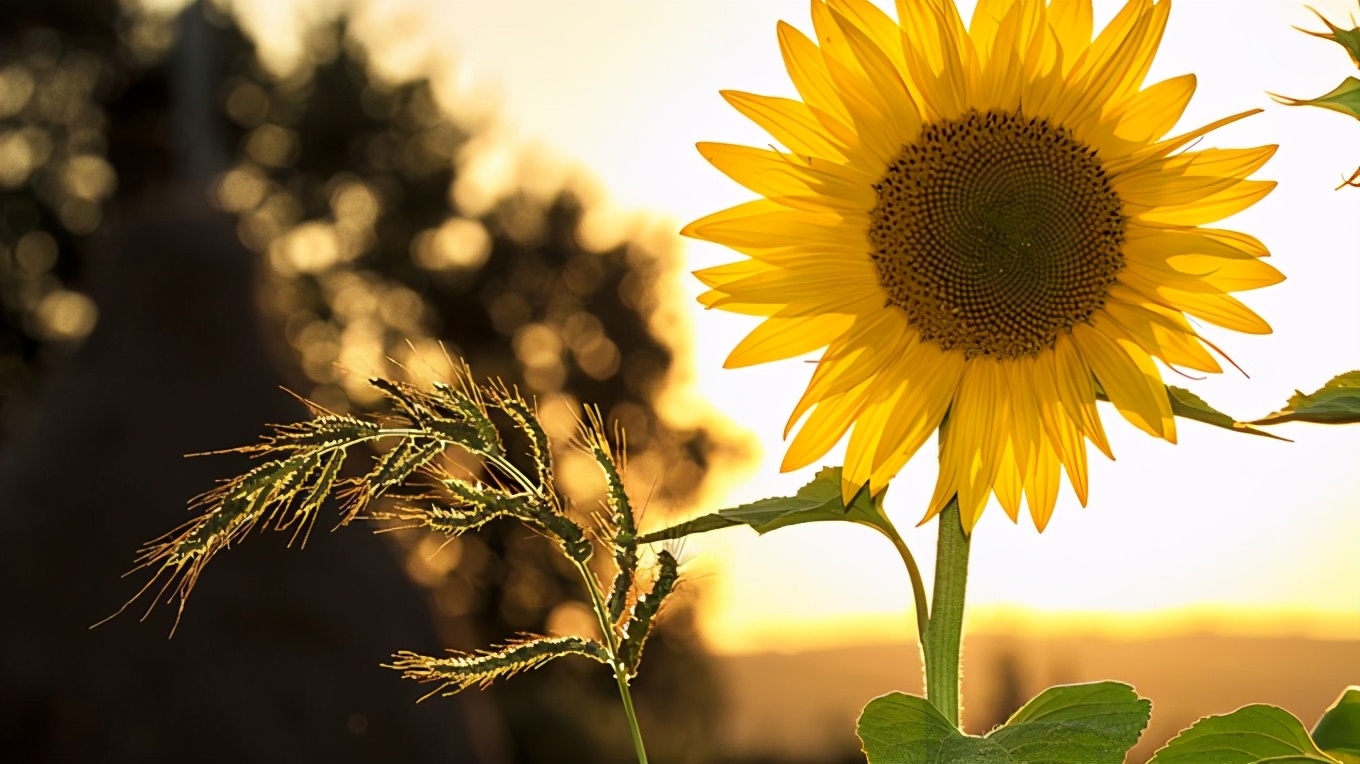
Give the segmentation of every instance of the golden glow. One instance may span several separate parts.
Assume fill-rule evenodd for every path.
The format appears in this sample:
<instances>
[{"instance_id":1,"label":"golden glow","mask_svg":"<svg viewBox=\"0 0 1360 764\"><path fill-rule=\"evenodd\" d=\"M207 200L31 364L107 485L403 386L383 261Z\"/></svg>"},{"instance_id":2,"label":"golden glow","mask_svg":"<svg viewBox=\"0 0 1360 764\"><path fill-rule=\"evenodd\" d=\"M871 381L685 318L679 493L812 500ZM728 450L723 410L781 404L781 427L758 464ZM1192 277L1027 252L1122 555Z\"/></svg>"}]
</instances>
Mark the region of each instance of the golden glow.
<instances>
[{"instance_id":1,"label":"golden glow","mask_svg":"<svg viewBox=\"0 0 1360 764\"><path fill-rule=\"evenodd\" d=\"M1124 628L1160 612L1206 613L1271 612L1282 618L1245 619L1243 627L1279 634L1295 630L1288 613L1320 613L1345 634L1360 634L1354 586L1360 575L1354 542L1360 535L1360 476L1353 468L1360 432L1295 424L1275 429L1296 444L1272 443L1189 423L1174 448L1124 427L1110 427L1110 444L1120 461L1091 460L1091 506L1084 511L1066 488L1057 497L1060 521L1039 535L988 512L978 524L970 581L970 611L986 629L985 612L1002 604L1044 614L1083 613ZM769 135L736 119L717 91L726 88L796 97L781 63L773 21L808 18L804 0L723 3L523 0L513 3L448 3L437 0L372 0L353 29L360 37L401 41L374 52L374 61L396 72L430 66L442 97L465 120L499 108L511 141L550 146L587 166L610 191L593 198L581 242L606 247L626 209L655 209L680 223L750 198L689 149L703 139L765 146ZM1253 306L1270 317L1275 334L1219 342L1252 379L1231 373L1183 383L1224 410L1250 418L1276 409L1294 388L1315 388L1339 371L1360 366L1360 306L1353 294L1360 272L1356 243L1357 195L1331 191L1354 163L1337 159L1338 147L1354 146L1355 124L1334 114L1272 107L1263 92L1320 93L1319 72L1336 71L1337 52L1293 30L1316 21L1299 3L1280 1L1237 3L1229 15L1215 2L1178 2L1148 82L1196 72L1199 89L1178 130L1197 126L1244 108L1262 106L1266 112L1222 130L1231 145L1282 144L1269 169L1281 186L1270 198L1225 223L1267 241L1290 281L1257 294ZM695 537L686 543L683 570L701 592L704 634L715 649L755 651L801 644L808 633L826 645L859 643L874 620L910 632L907 585L890 547L870 532L786 529L760 538L741 529ZM721 368L734 340L754 329L756 319L695 309L673 325L698 330L688 373L699 393L676 388L674 416L685 416L699 394L761 439L765 462L710 500L712 508L793 493L817 467L779 475L784 420L812 374L813 364L778 364L733 371ZM900 474L888 496L888 509L928 571L934 527L911 528L930 496L936 467L919 457ZM685 250L691 269L731 260L725 248L694 241ZM1334 20L1354 11L1352 0L1322 0L1310 4ZM629 475L645 494L650 466L635 458ZM1098 0L1093 23L1104 27L1120 4ZM509 301L492 308L512 318L518 308ZM668 287L697 296L698 286L676 282ZM839 464L844 455L834 450L821 463ZM1206 34L1225 44L1204 45Z\"/></svg>"}]
</instances>

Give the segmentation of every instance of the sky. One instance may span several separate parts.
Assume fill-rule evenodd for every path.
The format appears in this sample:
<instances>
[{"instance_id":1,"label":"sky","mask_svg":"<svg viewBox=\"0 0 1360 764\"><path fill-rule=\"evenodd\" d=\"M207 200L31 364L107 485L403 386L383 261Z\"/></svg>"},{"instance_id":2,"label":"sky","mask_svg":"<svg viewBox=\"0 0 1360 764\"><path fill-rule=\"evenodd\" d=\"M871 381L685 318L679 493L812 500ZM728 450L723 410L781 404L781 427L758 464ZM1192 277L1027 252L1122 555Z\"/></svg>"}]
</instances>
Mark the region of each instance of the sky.
<instances>
[{"instance_id":1,"label":"sky","mask_svg":"<svg viewBox=\"0 0 1360 764\"><path fill-rule=\"evenodd\" d=\"M1013 526L994 503L975 530L970 577L970 619L999 627L1042 613L1053 623L1128 631L1150 614L1200 628L1246 628L1360 637L1360 429L1289 424L1273 429L1291 444L1183 422L1178 446L1149 438L1105 406L1101 411L1117 462L1091 452L1091 499L1084 510L1065 486L1052 522L1041 536L1027 520ZM783 69L774 29L779 19L810 30L807 3L766 0L370 0L369 21L398 24L412 67L433 62L468 101L491 102L506 140L579 163L595 176L616 210L644 210L678 227L695 218L754 197L711 167L693 147L700 140L767 146L772 140L723 102L721 88L796 97ZM1169 379L1244 420L1278 409L1295 389L1313 390L1335 374L1360 366L1360 190L1332 190L1360 164L1360 124L1330 111L1276 106L1266 91L1304 98L1326 93L1354 69L1340 47L1293 30L1323 26L1302 4L1286 0L1178 1L1148 83L1194 71L1199 88L1177 132L1257 106L1266 112L1217 131L1201 147L1281 144L1278 154L1257 176L1281 183L1268 199L1221 224L1262 238L1288 281L1245 298L1276 330L1259 338L1210 328L1207 335L1245 370L1198 381ZM738 652L891 638L909 632L909 587L892 546L868 529L816 523L759 537L743 528L694 538L685 545L686 564L701 588L706 633L714 649ZM687 316L695 333L695 370L700 391L735 423L759 435L765 453L751 480L732 486L723 506L794 492L817 468L779 474L784 421L813 371L807 358L726 371L722 360L756 320L695 305ZM935 469L926 446L893 484L886 508L930 578L936 525L915 527L933 488ZM695 269L740 259L718 245L685 241L687 268ZM1360 9L1346 0L1319 0L1311 5L1338 23ZM1114 15L1117 3L1096 1L1097 28ZM818 464L840 464L840 447Z\"/></svg>"}]
</instances>

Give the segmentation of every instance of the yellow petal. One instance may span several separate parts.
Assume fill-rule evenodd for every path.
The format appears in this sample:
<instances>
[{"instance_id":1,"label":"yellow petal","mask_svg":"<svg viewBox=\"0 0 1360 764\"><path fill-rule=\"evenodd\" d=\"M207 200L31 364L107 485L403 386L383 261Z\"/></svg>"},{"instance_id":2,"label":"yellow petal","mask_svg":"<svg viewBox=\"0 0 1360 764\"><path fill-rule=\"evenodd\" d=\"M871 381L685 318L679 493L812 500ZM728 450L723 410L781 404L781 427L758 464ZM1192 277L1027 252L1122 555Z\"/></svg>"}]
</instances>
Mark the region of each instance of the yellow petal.
<instances>
[{"instance_id":1,"label":"yellow petal","mask_svg":"<svg viewBox=\"0 0 1360 764\"><path fill-rule=\"evenodd\" d=\"M870 377L882 375L885 390L898 379L889 368L889 364L899 364L913 353L917 344L915 331L908 328L904 316L896 309L874 311L859 317L824 353L802 397L793 410L785 429L785 436L809 408L819 400L839 394L857 386ZM878 391L872 396L877 400L885 393Z\"/></svg>"},{"instance_id":2,"label":"yellow petal","mask_svg":"<svg viewBox=\"0 0 1360 764\"><path fill-rule=\"evenodd\" d=\"M855 424L847 447L845 463L842 474L842 497L848 503L861 486L870 483L875 466L874 455L899 396L905 394L905 386L898 386L886 397L868 405Z\"/></svg>"},{"instance_id":3,"label":"yellow petal","mask_svg":"<svg viewBox=\"0 0 1360 764\"><path fill-rule=\"evenodd\" d=\"M1057 460L1051 449L1045 445L1035 450L1035 458L1030 461L1026 477L1025 493L1031 516L1037 530L1042 533L1051 517L1056 501L1060 480Z\"/></svg>"},{"instance_id":4,"label":"yellow petal","mask_svg":"<svg viewBox=\"0 0 1360 764\"><path fill-rule=\"evenodd\" d=\"M764 272L721 284L720 289L741 301L759 303L793 302L819 300L829 293L845 295L881 295L881 289L877 283L872 263L866 260L862 262L832 261L819 266L794 269L770 268ZM699 272L707 274L729 266L721 266Z\"/></svg>"},{"instance_id":5,"label":"yellow petal","mask_svg":"<svg viewBox=\"0 0 1360 764\"><path fill-rule=\"evenodd\" d=\"M941 463L950 462L956 475L959 507L965 531L970 531L985 507L993 486L1005 440L1009 418L1008 399L1002 393L997 362L984 357L970 359L965 368L943 437ZM942 496L939 482L931 506L941 506L948 501L948 496Z\"/></svg>"},{"instance_id":6,"label":"yellow petal","mask_svg":"<svg viewBox=\"0 0 1360 764\"><path fill-rule=\"evenodd\" d=\"M1017 522L1021 501L1021 495L1023 483L1022 467L1018 465L1013 445L1008 443L1002 456L995 480L994 492L1000 504L1012 522Z\"/></svg>"},{"instance_id":7,"label":"yellow petal","mask_svg":"<svg viewBox=\"0 0 1360 764\"><path fill-rule=\"evenodd\" d=\"M1086 507L1089 492L1088 465L1084 441L1079 430L1073 422L1067 418L1061 406L1053 408L1053 429L1048 435L1048 444L1063 466L1067 474L1081 505Z\"/></svg>"},{"instance_id":8,"label":"yellow petal","mask_svg":"<svg viewBox=\"0 0 1360 764\"><path fill-rule=\"evenodd\" d=\"M920 115L894 63L877 44L851 21L836 11L831 9L832 16L864 73L872 84L875 97L872 102L882 121L882 126L900 146L916 139L921 126Z\"/></svg>"},{"instance_id":9,"label":"yellow petal","mask_svg":"<svg viewBox=\"0 0 1360 764\"><path fill-rule=\"evenodd\" d=\"M825 455L844 435L869 402L866 392L869 386L868 382L841 395L820 401L790 444L781 464L781 471L786 472L805 467Z\"/></svg>"},{"instance_id":10,"label":"yellow petal","mask_svg":"<svg viewBox=\"0 0 1360 764\"><path fill-rule=\"evenodd\" d=\"M878 201L869 180L846 168L827 163L814 167L800 162L794 157L768 150L728 144L701 142L697 146L701 154L720 171L747 188L770 199L795 207L816 212L839 209L865 211L872 209Z\"/></svg>"},{"instance_id":11,"label":"yellow petal","mask_svg":"<svg viewBox=\"0 0 1360 764\"><path fill-rule=\"evenodd\" d=\"M1248 208L1269 194L1277 186L1274 181L1241 180L1229 188L1194 202L1178 206L1162 208L1139 214L1142 219L1156 222L1189 225L1196 225L1217 221Z\"/></svg>"},{"instance_id":12,"label":"yellow petal","mask_svg":"<svg viewBox=\"0 0 1360 764\"><path fill-rule=\"evenodd\" d=\"M1168 327L1166 320L1146 307L1136 307L1117 300L1108 300L1104 311L1148 353L1160 358L1167 364L1212 373L1222 372L1221 366L1197 340L1193 332L1184 332Z\"/></svg>"},{"instance_id":13,"label":"yellow petal","mask_svg":"<svg viewBox=\"0 0 1360 764\"><path fill-rule=\"evenodd\" d=\"M1127 87L1126 78L1138 76L1137 67L1144 58L1150 59L1155 50L1155 44L1149 52L1145 45L1148 34L1154 30L1154 11L1150 13L1148 0L1130 0L1100 33L1068 75L1069 88L1063 103L1053 115L1058 121L1070 124L1096 116L1115 102L1115 96Z\"/></svg>"},{"instance_id":14,"label":"yellow petal","mask_svg":"<svg viewBox=\"0 0 1360 764\"><path fill-rule=\"evenodd\" d=\"M1050 363L1061 402L1069 417L1080 426L1083 433L1109 458L1114 458L1105 435L1096 407L1095 391L1090 368L1074 342L1071 334L1060 334L1055 345L1054 352L1051 359L1040 356L1039 363Z\"/></svg>"},{"instance_id":15,"label":"yellow petal","mask_svg":"<svg viewBox=\"0 0 1360 764\"><path fill-rule=\"evenodd\" d=\"M969 35L972 40L981 64L985 70L989 65L994 43L1001 23L1015 0L978 0L969 24Z\"/></svg>"},{"instance_id":16,"label":"yellow petal","mask_svg":"<svg viewBox=\"0 0 1360 764\"><path fill-rule=\"evenodd\" d=\"M1111 175L1117 175L1130 171L1144 163L1168 156L1210 132L1231 123L1263 111L1258 108L1239 113L1219 120L1175 137L1167 139L1127 156L1104 162L1104 170Z\"/></svg>"},{"instance_id":17,"label":"yellow petal","mask_svg":"<svg viewBox=\"0 0 1360 764\"><path fill-rule=\"evenodd\" d=\"M836 245L865 248L868 217L813 213L792 209L765 198L742 204L710 215L690 223L681 230L682 235L734 247L753 248L771 248L806 245Z\"/></svg>"},{"instance_id":18,"label":"yellow petal","mask_svg":"<svg viewBox=\"0 0 1360 764\"><path fill-rule=\"evenodd\" d=\"M797 90L807 104L814 109L819 110L827 117L846 124L851 120L826 69L822 56L816 45L798 30L781 20L777 27L780 46L786 68Z\"/></svg>"},{"instance_id":19,"label":"yellow petal","mask_svg":"<svg viewBox=\"0 0 1360 764\"><path fill-rule=\"evenodd\" d=\"M1166 391L1158 371L1146 352L1107 321L1095 325L1077 324L1071 335L1108 397L1125 419L1152 435L1175 442L1175 428Z\"/></svg>"},{"instance_id":20,"label":"yellow petal","mask_svg":"<svg viewBox=\"0 0 1360 764\"><path fill-rule=\"evenodd\" d=\"M1053 0L1047 8L1047 19L1061 46L1064 65L1064 74L1071 70L1077 61L1091 44L1093 28L1092 7L1090 0Z\"/></svg>"},{"instance_id":21,"label":"yellow petal","mask_svg":"<svg viewBox=\"0 0 1360 764\"><path fill-rule=\"evenodd\" d=\"M1163 136L1172 129L1183 113L1195 91L1197 80L1195 74L1187 74L1157 83L1132 96L1118 115L1113 132L1116 137L1134 144L1145 145Z\"/></svg>"},{"instance_id":22,"label":"yellow petal","mask_svg":"<svg viewBox=\"0 0 1360 764\"><path fill-rule=\"evenodd\" d=\"M901 371L903 392L894 395L896 402L888 419L883 435L874 452L875 467L871 479L874 487L884 487L919 449L939 425L958 388L965 364L962 352L941 352L935 343L918 343L911 358L906 360Z\"/></svg>"},{"instance_id":23,"label":"yellow petal","mask_svg":"<svg viewBox=\"0 0 1360 764\"><path fill-rule=\"evenodd\" d=\"M1237 259L1248 260L1255 259L1253 254L1208 233L1208 229L1154 229L1130 224L1126 232L1127 238L1122 249L1126 257L1153 263L1166 263L1169 259L1189 255L1210 256L1219 259Z\"/></svg>"},{"instance_id":24,"label":"yellow petal","mask_svg":"<svg viewBox=\"0 0 1360 764\"><path fill-rule=\"evenodd\" d=\"M781 273L780 269L773 268L757 260L749 260L740 261L698 270L693 272L694 276L707 286L717 288L724 288L728 282L739 282L747 278Z\"/></svg>"},{"instance_id":25,"label":"yellow petal","mask_svg":"<svg viewBox=\"0 0 1360 764\"><path fill-rule=\"evenodd\" d=\"M902 145L903 129L892 122L893 114L881 90L869 77L859 63L845 35L835 21L832 11L820 0L814 0L812 7L813 22L825 67L854 128L859 147L875 169L875 174L896 156Z\"/></svg>"},{"instance_id":26,"label":"yellow petal","mask_svg":"<svg viewBox=\"0 0 1360 764\"><path fill-rule=\"evenodd\" d=\"M1241 182L1238 178L1189 175L1172 175L1155 172L1135 173L1115 178L1111 184L1113 189L1125 203L1125 215L1136 215L1166 207L1177 207L1194 203L1230 188Z\"/></svg>"},{"instance_id":27,"label":"yellow petal","mask_svg":"<svg viewBox=\"0 0 1360 764\"><path fill-rule=\"evenodd\" d=\"M1276 269L1264 261L1253 259L1226 260L1221 258L1202 255L1187 255L1170 258L1167 262L1169 266L1181 272L1201 275L1204 281L1226 292L1252 290L1280 283L1286 278Z\"/></svg>"},{"instance_id":28,"label":"yellow petal","mask_svg":"<svg viewBox=\"0 0 1360 764\"><path fill-rule=\"evenodd\" d=\"M854 317L839 315L815 315L791 318L772 317L765 320L736 346L724 363L724 368L739 368L767 362L800 356L825 346L843 334L854 323Z\"/></svg>"},{"instance_id":29,"label":"yellow petal","mask_svg":"<svg viewBox=\"0 0 1360 764\"><path fill-rule=\"evenodd\" d=\"M868 0L828 0L829 7L850 21L872 41L896 66L901 63L902 45L899 26L893 19Z\"/></svg>"},{"instance_id":30,"label":"yellow petal","mask_svg":"<svg viewBox=\"0 0 1360 764\"><path fill-rule=\"evenodd\" d=\"M1232 296L1225 294L1208 294L1187 292L1166 288L1159 288L1156 293L1167 305L1218 326L1250 334L1270 334L1272 330L1268 323L1257 314Z\"/></svg>"},{"instance_id":31,"label":"yellow petal","mask_svg":"<svg viewBox=\"0 0 1360 764\"><path fill-rule=\"evenodd\" d=\"M790 99L744 93L737 91L725 90L720 93L732 106L768 132L778 141L795 153L820 157L833 160L844 160L844 154L834 141L827 136L826 131L808 106L803 102Z\"/></svg>"},{"instance_id":32,"label":"yellow petal","mask_svg":"<svg viewBox=\"0 0 1360 764\"><path fill-rule=\"evenodd\" d=\"M1235 231L1206 228L1195 228L1196 233L1206 237L1254 257L1268 257L1270 253L1263 243L1251 235ZM1217 254L1219 253L1206 251L1202 254Z\"/></svg>"}]
</instances>

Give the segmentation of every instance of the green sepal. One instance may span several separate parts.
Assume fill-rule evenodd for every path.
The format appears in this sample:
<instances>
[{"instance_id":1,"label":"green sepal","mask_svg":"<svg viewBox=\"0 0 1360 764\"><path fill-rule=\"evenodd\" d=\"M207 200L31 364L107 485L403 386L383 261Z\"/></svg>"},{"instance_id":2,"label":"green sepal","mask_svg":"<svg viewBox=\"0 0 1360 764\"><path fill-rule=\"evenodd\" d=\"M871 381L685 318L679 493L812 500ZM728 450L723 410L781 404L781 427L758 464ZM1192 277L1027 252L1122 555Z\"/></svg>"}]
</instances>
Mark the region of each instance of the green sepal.
<instances>
[{"instance_id":1,"label":"green sepal","mask_svg":"<svg viewBox=\"0 0 1360 764\"><path fill-rule=\"evenodd\" d=\"M1331 707L1320 718L1312 733L1313 740L1320 749L1344 764L1360 764L1360 686L1349 686Z\"/></svg>"},{"instance_id":2,"label":"green sepal","mask_svg":"<svg viewBox=\"0 0 1360 764\"><path fill-rule=\"evenodd\" d=\"M1290 106L1312 106L1332 110L1360 120L1360 79L1352 76L1346 78L1341 84L1328 93L1313 99L1297 99L1280 96L1275 96L1280 102Z\"/></svg>"},{"instance_id":3,"label":"green sepal","mask_svg":"<svg viewBox=\"0 0 1360 764\"><path fill-rule=\"evenodd\" d=\"M858 730L869 764L905 764L909 762L940 761L981 764L1120 764L1138 739L1150 718L1151 702L1138 697L1132 687L1115 681L1048 688L1026 704L1004 724L982 737L966 735L949 723L947 719L925 699L896 692L871 701L860 716Z\"/></svg>"},{"instance_id":4,"label":"green sepal","mask_svg":"<svg viewBox=\"0 0 1360 764\"><path fill-rule=\"evenodd\" d=\"M1226 715L1205 717L1180 733L1154 755L1148 764L1301 764L1309 762L1336 764L1338 760L1329 756L1317 747L1299 720L1289 713L1275 706L1256 704L1246 706Z\"/></svg>"},{"instance_id":5,"label":"green sepal","mask_svg":"<svg viewBox=\"0 0 1360 764\"><path fill-rule=\"evenodd\" d=\"M842 499L841 486L842 467L825 467L818 472L813 481L800 488L795 496L769 498L699 517L640 537L638 543L649 543L673 539L738 525L747 525L762 534L787 526L811 522L830 521L847 521L874 527L894 539L896 533L879 506L881 497L871 497L865 486L854 496L848 506Z\"/></svg>"},{"instance_id":6,"label":"green sepal","mask_svg":"<svg viewBox=\"0 0 1360 764\"><path fill-rule=\"evenodd\" d=\"M1284 408L1252 423L1266 425L1294 421L1328 424L1349 424L1360 423L1360 371L1351 371L1336 376L1317 391L1306 395L1298 390L1289 400Z\"/></svg>"},{"instance_id":7,"label":"green sepal","mask_svg":"<svg viewBox=\"0 0 1360 764\"><path fill-rule=\"evenodd\" d=\"M1357 67L1360 67L1360 28L1344 30L1336 26L1315 10L1315 12L1331 32L1316 32L1299 29L1307 34L1336 42L1345 49Z\"/></svg>"}]
</instances>

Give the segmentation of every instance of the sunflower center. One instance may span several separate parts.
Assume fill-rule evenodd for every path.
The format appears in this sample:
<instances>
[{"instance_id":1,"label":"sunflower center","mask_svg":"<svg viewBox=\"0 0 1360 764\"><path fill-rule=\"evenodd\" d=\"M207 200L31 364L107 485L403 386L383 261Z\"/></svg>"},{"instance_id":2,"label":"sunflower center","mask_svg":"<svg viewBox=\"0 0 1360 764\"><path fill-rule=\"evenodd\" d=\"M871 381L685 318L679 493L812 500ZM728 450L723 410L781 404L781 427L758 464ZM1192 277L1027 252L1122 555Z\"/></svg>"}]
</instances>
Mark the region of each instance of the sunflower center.
<instances>
[{"instance_id":1,"label":"sunflower center","mask_svg":"<svg viewBox=\"0 0 1360 764\"><path fill-rule=\"evenodd\" d=\"M1121 202L1093 150L1074 139L1068 131L1043 120L1010 113L972 111L961 117L924 126L916 142L906 145L875 188L878 198L868 231L872 257L890 304L900 307L923 338L971 356L986 355L1007 359L1033 355L1053 347L1058 335L1099 310L1123 265L1124 221Z\"/></svg>"}]
</instances>

